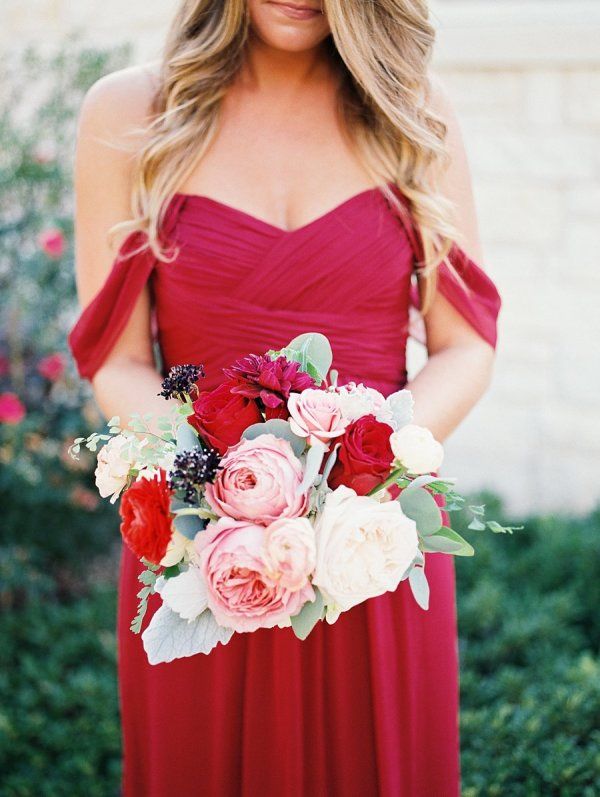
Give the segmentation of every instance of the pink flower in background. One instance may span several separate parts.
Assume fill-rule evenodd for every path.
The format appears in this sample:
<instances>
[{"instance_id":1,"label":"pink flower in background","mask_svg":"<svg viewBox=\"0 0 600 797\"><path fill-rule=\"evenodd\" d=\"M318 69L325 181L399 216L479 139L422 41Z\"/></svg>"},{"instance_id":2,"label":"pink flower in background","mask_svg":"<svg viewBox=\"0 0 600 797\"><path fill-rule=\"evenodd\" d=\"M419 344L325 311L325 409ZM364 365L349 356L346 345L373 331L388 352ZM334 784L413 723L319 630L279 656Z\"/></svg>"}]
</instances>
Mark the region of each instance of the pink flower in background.
<instances>
[{"instance_id":1,"label":"pink flower in background","mask_svg":"<svg viewBox=\"0 0 600 797\"><path fill-rule=\"evenodd\" d=\"M98 494L80 485L77 485L71 490L70 497L71 502L76 506L88 511L93 511L98 507L100 500Z\"/></svg>"},{"instance_id":2,"label":"pink flower in background","mask_svg":"<svg viewBox=\"0 0 600 797\"><path fill-rule=\"evenodd\" d=\"M55 143L50 140L45 140L38 142L32 151L32 157L35 162L41 165L49 164L55 160L57 156L57 148Z\"/></svg>"},{"instance_id":3,"label":"pink flower in background","mask_svg":"<svg viewBox=\"0 0 600 797\"><path fill-rule=\"evenodd\" d=\"M10 370L10 362L8 358L4 356L0 356L0 376L8 374Z\"/></svg>"},{"instance_id":4,"label":"pink flower in background","mask_svg":"<svg viewBox=\"0 0 600 797\"><path fill-rule=\"evenodd\" d=\"M269 434L263 434L252 440L244 439L229 449L223 458L215 481L206 485L206 499L215 512L220 515L267 525L280 517L298 517L307 511L307 492L297 492L303 478L303 469L300 461L295 455L288 441Z\"/></svg>"},{"instance_id":5,"label":"pink flower in background","mask_svg":"<svg viewBox=\"0 0 600 797\"><path fill-rule=\"evenodd\" d=\"M0 393L0 423L12 424L16 424L22 421L25 416L26 411L24 406L16 394L9 392Z\"/></svg>"},{"instance_id":6,"label":"pink flower in background","mask_svg":"<svg viewBox=\"0 0 600 797\"><path fill-rule=\"evenodd\" d=\"M39 361L37 367L38 372L47 379L51 381L55 381L63 375L65 368L65 359L61 353L57 352L46 356Z\"/></svg>"},{"instance_id":7,"label":"pink flower in background","mask_svg":"<svg viewBox=\"0 0 600 797\"><path fill-rule=\"evenodd\" d=\"M47 228L40 233L38 237L38 243L43 252L50 258L60 258L64 252L65 248L65 239L62 231L58 228Z\"/></svg>"},{"instance_id":8,"label":"pink flower in background","mask_svg":"<svg viewBox=\"0 0 600 797\"><path fill-rule=\"evenodd\" d=\"M262 554L265 537L265 528L245 521L238 521L223 516L218 522L209 524L207 528L196 535L194 544L199 557L200 568L206 581L208 604L218 624L238 632L251 632L257 629L290 624L290 617L298 612L307 600L314 600L314 591L309 582L299 590L292 591L271 580L267 573Z\"/></svg>"}]
</instances>

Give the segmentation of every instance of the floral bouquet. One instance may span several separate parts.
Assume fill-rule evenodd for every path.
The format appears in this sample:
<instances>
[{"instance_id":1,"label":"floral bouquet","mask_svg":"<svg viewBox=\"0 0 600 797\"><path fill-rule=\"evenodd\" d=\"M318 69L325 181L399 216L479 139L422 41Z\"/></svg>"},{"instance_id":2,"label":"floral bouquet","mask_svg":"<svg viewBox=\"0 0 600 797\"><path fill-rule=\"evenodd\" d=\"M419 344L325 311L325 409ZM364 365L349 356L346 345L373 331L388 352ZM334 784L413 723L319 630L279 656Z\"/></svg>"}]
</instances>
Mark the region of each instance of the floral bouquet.
<instances>
[{"instance_id":1,"label":"floral bouquet","mask_svg":"<svg viewBox=\"0 0 600 797\"><path fill-rule=\"evenodd\" d=\"M474 548L455 531L444 525L440 504L449 512L463 507L465 500L453 490L454 480L436 476L444 451L428 430L412 424L413 400L408 389L387 396L361 384L338 385L329 341L318 332L299 336L283 349L244 357L224 371L225 381L212 391L200 391L198 384L205 374L201 365L179 365L163 380L161 395L173 400L170 414L157 418L153 432L148 426L153 415L133 415L125 429L116 416L108 422L109 432L76 439L69 451L76 458L82 444L97 452L96 483L101 496L120 501L121 533L125 542L146 567L140 576L139 610L130 627L139 634L150 594L158 593L162 602L141 637L151 665L199 653L208 654L218 643L227 644L233 634L290 625L298 638L305 639L320 619L333 624L343 612L368 599L396 589L407 578L418 605L428 608L429 589L425 573L425 553L432 552L470 556ZM474 516L469 528L513 531L483 517L484 507L469 507Z\"/></svg>"}]
</instances>

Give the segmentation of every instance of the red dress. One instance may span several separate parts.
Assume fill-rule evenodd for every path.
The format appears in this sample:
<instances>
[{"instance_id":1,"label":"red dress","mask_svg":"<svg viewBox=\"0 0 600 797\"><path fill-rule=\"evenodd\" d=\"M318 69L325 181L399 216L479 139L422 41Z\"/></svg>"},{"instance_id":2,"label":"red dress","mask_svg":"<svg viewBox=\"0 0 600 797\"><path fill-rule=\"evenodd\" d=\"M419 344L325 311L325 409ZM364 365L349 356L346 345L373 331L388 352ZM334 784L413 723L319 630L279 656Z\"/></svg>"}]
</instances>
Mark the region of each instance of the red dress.
<instances>
[{"instance_id":1,"label":"red dress","mask_svg":"<svg viewBox=\"0 0 600 797\"><path fill-rule=\"evenodd\" d=\"M396 589L344 612L335 624L319 623L304 643L289 628L262 629L252 634L238 634L209 653L154 666L148 665L141 640L128 629L136 610L138 562L126 548L122 552L118 623L120 693L124 749L124 797L455 797L459 794L458 661L453 558L442 554L427 554L427 572L431 587L430 611L420 610L405 580ZM161 263L148 253L129 254L144 238L134 231L125 242L104 285L73 327L68 339L82 377L90 378L101 364L123 328L143 286L150 278L157 335L165 369L180 363L204 363L207 390L221 381L221 369L243 354L279 347L304 331L319 331L329 336L341 382L356 380L388 394L404 386L411 274L418 250L417 235L378 189L368 189L294 231L287 231L223 203L198 195L177 193L169 203L162 231L181 248L175 262ZM494 345L500 298L490 278L456 246L451 259L463 282L459 283L445 264L440 270L439 289L485 339ZM149 608L149 617L160 602L157 596Z\"/></svg>"}]
</instances>

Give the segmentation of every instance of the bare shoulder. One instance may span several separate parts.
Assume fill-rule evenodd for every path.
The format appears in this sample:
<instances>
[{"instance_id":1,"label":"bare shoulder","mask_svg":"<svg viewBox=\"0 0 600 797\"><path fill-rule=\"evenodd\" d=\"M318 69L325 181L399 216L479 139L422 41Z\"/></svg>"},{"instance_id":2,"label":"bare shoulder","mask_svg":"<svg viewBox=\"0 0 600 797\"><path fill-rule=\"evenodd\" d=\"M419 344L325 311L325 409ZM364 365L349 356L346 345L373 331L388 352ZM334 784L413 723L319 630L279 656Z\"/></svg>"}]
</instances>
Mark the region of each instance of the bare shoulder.
<instances>
[{"instance_id":1,"label":"bare shoulder","mask_svg":"<svg viewBox=\"0 0 600 797\"><path fill-rule=\"evenodd\" d=\"M87 222L88 215L92 215L108 228L129 216L129 199L132 175L136 157L144 142L152 113L153 101L158 85L158 67L154 63L126 68L109 74L99 79L88 89L80 109L77 130L74 183L77 200L77 217Z\"/></svg>"},{"instance_id":2,"label":"bare shoulder","mask_svg":"<svg viewBox=\"0 0 600 797\"><path fill-rule=\"evenodd\" d=\"M158 88L159 66L153 62L146 64L128 67L106 75L97 80L87 91L82 104L80 114L80 130L88 125L118 134L126 132L128 126L142 126L151 116L153 99Z\"/></svg>"},{"instance_id":3,"label":"bare shoulder","mask_svg":"<svg viewBox=\"0 0 600 797\"><path fill-rule=\"evenodd\" d=\"M461 238L460 242L475 259L480 261L483 257L477 222L477 218L473 191L471 171L460 121L449 92L439 75L431 73L429 77L429 103L433 112L446 126L445 146L449 157L447 168L440 173L439 181L441 192L454 204L455 214L455 224Z\"/></svg>"},{"instance_id":4,"label":"bare shoulder","mask_svg":"<svg viewBox=\"0 0 600 797\"><path fill-rule=\"evenodd\" d=\"M429 105L434 114L446 125L446 144L450 150L458 148L459 150L462 145L462 136L459 119L449 91L444 81L439 74L431 72L428 76L429 80L429 88L428 97Z\"/></svg>"},{"instance_id":5,"label":"bare shoulder","mask_svg":"<svg viewBox=\"0 0 600 797\"><path fill-rule=\"evenodd\" d=\"M108 231L119 223L132 218L131 196L136 158L143 144L157 86L158 70L153 64L131 67L106 75L93 84L86 94L79 112L74 168L76 264L80 299L85 302L97 291L108 273L115 251L108 241Z\"/></svg>"}]
</instances>

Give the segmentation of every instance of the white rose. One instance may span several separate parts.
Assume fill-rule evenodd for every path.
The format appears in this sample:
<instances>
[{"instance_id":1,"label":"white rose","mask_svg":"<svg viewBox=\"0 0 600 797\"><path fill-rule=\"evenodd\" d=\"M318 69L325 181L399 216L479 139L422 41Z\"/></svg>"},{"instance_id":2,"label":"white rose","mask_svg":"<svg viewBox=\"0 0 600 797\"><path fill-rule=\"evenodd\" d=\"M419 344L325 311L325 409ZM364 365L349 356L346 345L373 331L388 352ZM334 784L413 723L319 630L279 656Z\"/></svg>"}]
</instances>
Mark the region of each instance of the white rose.
<instances>
[{"instance_id":1,"label":"white rose","mask_svg":"<svg viewBox=\"0 0 600 797\"><path fill-rule=\"evenodd\" d=\"M351 382L336 389L338 395L343 417L348 421L352 422L365 415L372 414L376 414L385 409L385 398L380 392L361 383ZM386 421L382 417L381 421Z\"/></svg>"},{"instance_id":2,"label":"white rose","mask_svg":"<svg viewBox=\"0 0 600 797\"><path fill-rule=\"evenodd\" d=\"M410 473L415 474L431 473L438 470L443 460L443 447L433 436L427 428L409 424L394 432L390 437L390 444L395 457Z\"/></svg>"},{"instance_id":3,"label":"white rose","mask_svg":"<svg viewBox=\"0 0 600 797\"><path fill-rule=\"evenodd\" d=\"M367 496L358 496L354 490L341 486L327 496L324 509L316 524L317 544L317 560L312 583L322 591L327 610L326 620L332 624L342 612L368 599L395 589L419 554L418 537L414 521L405 516L397 501L381 502Z\"/></svg>"},{"instance_id":4,"label":"white rose","mask_svg":"<svg viewBox=\"0 0 600 797\"><path fill-rule=\"evenodd\" d=\"M122 456L125 447L130 444L130 439L124 435L118 434L110 439L99 451L97 457L97 466L95 472L95 482L101 496L105 498L110 496L111 503L115 502L126 484L128 474L134 463L127 457Z\"/></svg>"}]
</instances>

